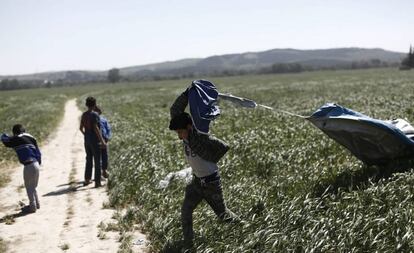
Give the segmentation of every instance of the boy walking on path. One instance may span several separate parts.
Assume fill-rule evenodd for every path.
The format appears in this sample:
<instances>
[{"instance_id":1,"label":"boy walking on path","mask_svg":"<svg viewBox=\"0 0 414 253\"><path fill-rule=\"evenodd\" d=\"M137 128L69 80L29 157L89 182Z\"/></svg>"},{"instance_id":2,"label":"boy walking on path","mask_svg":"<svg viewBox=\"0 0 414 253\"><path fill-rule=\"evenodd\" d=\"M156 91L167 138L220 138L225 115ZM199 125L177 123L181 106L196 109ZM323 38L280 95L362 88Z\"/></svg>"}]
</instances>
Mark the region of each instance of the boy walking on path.
<instances>
[{"instance_id":1,"label":"boy walking on path","mask_svg":"<svg viewBox=\"0 0 414 253\"><path fill-rule=\"evenodd\" d=\"M37 143L36 139L25 131L22 125L18 124L13 126L13 136L9 137L6 133L1 135L1 140L6 147L13 148L16 152L20 163L24 165L23 175L24 179L24 183L27 193L29 200L29 205L22 208L22 212L29 213L33 213L40 208L40 205L36 188L38 184L39 176L39 170L41 162L41 154L39 149Z\"/></svg>"},{"instance_id":2,"label":"boy walking on path","mask_svg":"<svg viewBox=\"0 0 414 253\"><path fill-rule=\"evenodd\" d=\"M96 99L92 97L88 97L86 100L86 105L88 108L88 110L82 114L80 125L80 130L84 136L84 143L86 155L85 173L85 177L84 186L89 185L91 180L92 174L92 167L94 163L95 171L94 175L95 183L95 187L101 187L101 149L106 147L106 143L102 136L100 128L100 119L98 114L94 110L96 106Z\"/></svg>"},{"instance_id":3,"label":"boy walking on path","mask_svg":"<svg viewBox=\"0 0 414 253\"><path fill-rule=\"evenodd\" d=\"M207 134L200 133L194 128L192 119L189 114L184 112L188 102L187 94L183 93L174 103L170 110L171 118L169 129L177 132L179 139L183 140L184 149L186 158L193 171L193 179L191 183L187 185L181 211L181 220L184 239L184 249L191 249L193 246L193 240L194 236L192 215L193 211L203 199L208 203L218 217L222 220L227 222L240 220L239 218L226 207L223 196L221 181L218 169L217 163L229 149L228 145L222 141Z\"/></svg>"}]
</instances>

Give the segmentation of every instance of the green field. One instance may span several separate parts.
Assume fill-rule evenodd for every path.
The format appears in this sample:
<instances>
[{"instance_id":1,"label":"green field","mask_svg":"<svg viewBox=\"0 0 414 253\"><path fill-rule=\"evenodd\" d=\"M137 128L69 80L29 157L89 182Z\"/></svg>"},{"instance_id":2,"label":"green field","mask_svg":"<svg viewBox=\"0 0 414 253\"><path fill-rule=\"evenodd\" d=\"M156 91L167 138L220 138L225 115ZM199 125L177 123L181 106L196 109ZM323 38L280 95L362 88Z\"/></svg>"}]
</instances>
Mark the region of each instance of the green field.
<instances>
[{"instance_id":1,"label":"green field","mask_svg":"<svg viewBox=\"0 0 414 253\"><path fill-rule=\"evenodd\" d=\"M222 114L213 124L211 133L231 144L231 149L219 164L227 206L245 221L240 224L226 224L219 222L210 208L203 203L194 211L195 244L199 252L406 252L414 250L414 174L411 170L414 166L367 167L348 152L305 120L262 109L244 109L224 101L220 105ZM168 130L169 108L175 98L189 85L191 80L170 81L94 86L80 89L70 88L52 90L38 101L57 104L46 106L61 111L64 100L70 97L77 97L82 105L85 97L92 94L96 97L113 128L114 136L110 144L110 172L109 189L111 206L127 210L124 216L119 218L121 233L132 229L134 224L140 224L151 241L150 248L152 252L173 252L182 236L180 224L180 210L184 195L185 183L175 179L168 188L161 190L157 188L158 182L171 172L186 168L182 146L175 133ZM253 99L259 103L286 110L303 115L309 115L326 102L334 102L373 117L382 119L403 118L414 123L414 72L388 69L314 72L295 74L246 76L208 79L215 83L221 92L227 92ZM3 104L15 104L2 92L0 129L8 130L16 119L8 115L20 111L15 107L4 107ZM50 127L31 131L39 123L27 123L29 132L44 138L56 124L58 116ZM124 241L122 252L126 252L131 242Z\"/></svg>"},{"instance_id":2,"label":"green field","mask_svg":"<svg viewBox=\"0 0 414 253\"><path fill-rule=\"evenodd\" d=\"M355 158L347 151L304 120L262 109L243 109L223 101L221 105L222 114L212 127L212 133L230 144L231 150L219 164L223 180L224 192L228 207L244 219L243 224L221 224L215 217L213 212L203 203L194 212L197 252L389 252L413 250L414 209L414 175L409 168L396 166L387 168L367 167ZM126 230L136 223L142 224L151 241L151 249L155 252L172 252L181 238L180 221L180 209L184 194L184 183L175 180L166 190L157 189L158 182L170 172L186 168L181 145L174 133L168 130L169 107L177 95L189 85L190 80L143 83L110 90L99 96L104 111L114 128L114 137L110 145L111 152L112 172L109 185L111 204L129 209L121 222ZM316 72L290 75L270 75L217 78L209 79L216 84L221 92L227 92L253 99L260 103L308 116L325 102L334 102L376 118L387 119L401 117L413 122L414 89L414 73L380 69L382 70Z\"/></svg>"}]
</instances>

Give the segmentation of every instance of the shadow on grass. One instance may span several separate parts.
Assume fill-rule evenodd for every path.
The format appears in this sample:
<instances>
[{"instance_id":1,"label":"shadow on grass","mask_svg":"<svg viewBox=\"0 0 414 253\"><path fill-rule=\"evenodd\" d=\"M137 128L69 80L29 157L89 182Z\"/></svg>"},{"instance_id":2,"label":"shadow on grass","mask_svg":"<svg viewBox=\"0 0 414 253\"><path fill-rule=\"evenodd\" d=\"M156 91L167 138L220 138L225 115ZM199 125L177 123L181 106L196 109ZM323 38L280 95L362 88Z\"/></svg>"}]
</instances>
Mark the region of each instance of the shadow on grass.
<instances>
[{"instance_id":1,"label":"shadow on grass","mask_svg":"<svg viewBox=\"0 0 414 253\"><path fill-rule=\"evenodd\" d=\"M403 173L414 169L414 159L410 160L402 160L390 162L388 164L380 166L370 166L364 165L361 170L354 171L348 170L341 173L337 175L332 178L326 179L321 179L321 181L315 184L312 192L315 197L319 197L326 193L332 193L336 194L339 189L346 191L351 191L357 189L363 189L367 187L369 182L377 182L382 179L387 179L391 177L394 173Z\"/></svg>"},{"instance_id":2,"label":"shadow on grass","mask_svg":"<svg viewBox=\"0 0 414 253\"><path fill-rule=\"evenodd\" d=\"M179 253L183 252L190 253L195 253L196 251L194 247L193 247L190 249L184 250L185 246L184 241L182 240L177 240L179 241L167 242L164 247L160 252L161 253Z\"/></svg>"}]
</instances>

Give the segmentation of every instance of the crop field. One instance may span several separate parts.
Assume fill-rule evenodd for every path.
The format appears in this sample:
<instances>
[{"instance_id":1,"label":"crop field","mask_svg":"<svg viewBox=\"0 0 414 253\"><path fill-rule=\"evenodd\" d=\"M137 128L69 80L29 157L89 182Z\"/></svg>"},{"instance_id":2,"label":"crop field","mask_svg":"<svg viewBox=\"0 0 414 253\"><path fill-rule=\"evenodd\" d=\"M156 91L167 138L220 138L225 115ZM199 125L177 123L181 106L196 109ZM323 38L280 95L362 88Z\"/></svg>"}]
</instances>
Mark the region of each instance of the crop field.
<instances>
[{"instance_id":1,"label":"crop field","mask_svg":"<svg viewBox=\"0 0 414 253\"><path fill-rule=\"evenodd\" d=\"M305 120L262 109L244 109L224 101L220 105L223 114L213 123L211 133L229 143L232 148L219 163L225 197L228 207L242 218L243 223L227 224L219 222L212 211L205 203L198 206L194 213L195 244L199 252L390 252L414 250L414 176L411 164L402 164L383 167L368 167ZM155 252L175 252L182 236L180 224L180 210L184 195L185 183L176 179L165 189L158 189L157 185L167 174L187 167L183 153L182 146L175 133L168 130L169 108L176 96L189 85L190 80L179 80L147 83L108 90L97 96L105 114L113 125L114 136L110 144L111 175L109 184L111 205L128 209L121 222L124 231L132 228L134 224L140 224L151 241L151 250ZM403 118L414 123L414 73L394 70L366 70L358 71L318 72L287 75L270 75L217 78L208 79L215 83L221 92L227 92L253 99L257 102L303 115L309 115L326 102L334 102L373 117L382 119Z\"/></svg>"},{"instance_id":2,"label":"crop field","mask_svg":"<svg viewBox=\"0 0 414 253\"><path fill-rule=\"evenodd\" d=\"M45 90L47 89L37 89L33 90L5 91L0 92L0 132L12 135L12 126L19 123L23 125L29 133L33 135L38 140L39 144L50 134L57 125L63 114L64 104L68 97L55 89ZM14 150L6 148L2 145L0 145L0 150L1 154L0 159L0 168L4 168L9 163L17 160ZM4 185L7 181L8 172L2 169L0 172L0 187Z\"/></svg>"},{"instance_id":3,"label":"crop field","mask_svg":"<svg viewBox=\"0 0 414 253\"><path fill-rule=\"evenodd\" d=\"M223 100L219 106L223 114L212 124L211 133L230 144L231 149L219 163L226 203L229 209L241 217L242 223L228 224L220 222L205 203L200 204L194 212L195 245L198 252L403 252L414 251L414 165L403 162L385 167L367 166L352 156L347 150L330 139L306 120L261 108L253 109L241 108ZM27 130L42 141L53 131L62 115L64 103L67 99L77 97L81 110L86 96L93 95L112 125L114 136L110 143L110 179L108 183L111 206L127 210L118 220L123 234L137 225L149 236L151 252L177 252L181 238L180 210L184 195L185 182L175 178L166 189L159 189L158 184L168 173L187 168L182 146L175 133L168 129L170 104L189 85L191 80L175 80L132 84L94 85L84 87L0 92L0 130L10 133L12 124L19 122L26 126ZM218 87L219 91L249 98L259 103L303 115L309 115L326 102L334 102L373 117L381 119L404 118L414 123L414 72L385 69L374 70L314 72L310 73L209 78ZM1 163L7 163L16 158L11 151L1 147ZM132 242L126 236L120 252L128 252Z\"/></svg>"}]
</instances>

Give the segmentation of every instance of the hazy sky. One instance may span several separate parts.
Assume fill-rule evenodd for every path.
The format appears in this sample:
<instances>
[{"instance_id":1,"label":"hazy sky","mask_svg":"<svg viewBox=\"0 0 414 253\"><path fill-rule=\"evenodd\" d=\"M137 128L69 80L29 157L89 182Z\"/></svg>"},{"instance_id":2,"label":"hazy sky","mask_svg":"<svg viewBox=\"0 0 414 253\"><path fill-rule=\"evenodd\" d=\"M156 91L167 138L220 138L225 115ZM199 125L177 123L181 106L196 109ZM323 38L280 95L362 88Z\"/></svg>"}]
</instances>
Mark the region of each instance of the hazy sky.
<instances>
[{"instance_id":1,"label":"hazy sky","mask_svg":"<svg viewBox=\"0 0 414 253\"><path fill-rule=\"evenodd\" d=\"M254 51L260 51L277 48L317 49L339 47L378 47L394 51L407 52L410 43L414 43L414 0L287 0L283 1L273 0L199 0L171 0L167 1L153 0L144 1L132 0L0 0L0 74L17 74L59 70L104 70L114 67L122 67L187 58L204 57L213 55Z\"/></svg>"}]
</instances>

